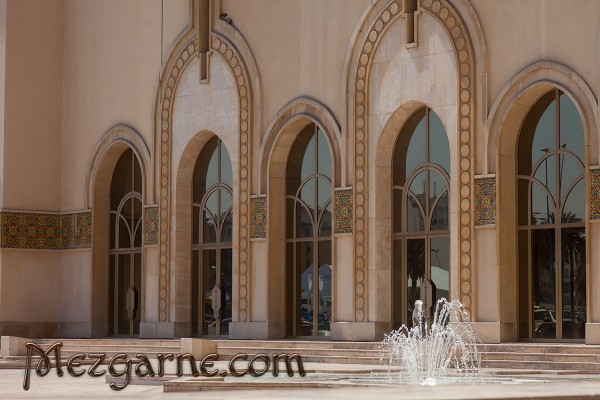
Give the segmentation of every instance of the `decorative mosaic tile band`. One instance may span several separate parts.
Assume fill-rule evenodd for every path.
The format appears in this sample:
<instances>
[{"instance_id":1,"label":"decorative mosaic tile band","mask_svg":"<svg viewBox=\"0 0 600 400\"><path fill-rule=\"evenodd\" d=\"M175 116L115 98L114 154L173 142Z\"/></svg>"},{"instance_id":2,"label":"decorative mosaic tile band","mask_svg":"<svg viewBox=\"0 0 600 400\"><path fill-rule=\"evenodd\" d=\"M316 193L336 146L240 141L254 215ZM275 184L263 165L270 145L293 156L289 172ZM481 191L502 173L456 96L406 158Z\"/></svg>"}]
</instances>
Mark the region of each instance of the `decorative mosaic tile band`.
<instances>
[{"instance_id":1,"label":"decorative mosaic tile band","mask_svg":"<svg viewBox=\"0 0 600 400\"><path fill-rule=\"evenodd\" d=\"M251 197L251 239L266 238L267 228L267 200L266 196L262 196L258 197Z\"/></svg>"},{"instance_id":2,"label":"decorative mosaic tile band","mask_svg":"<svg viewBox=\"0 0 600 400\"><path fill-rule=\"evenodd\" d=\"M352 233L353 219L353 206L352 189L335 190L335 233Z\"/></svg>"},{"instance_id":3,"label":"decorative mosaic tile band","mask_svg":"<svg viewBox=\"0 0 600 400\"><path fill-rule=\"evenodd\" d=\"M87 248L91 248L92 242L92 217L91 212L83 212L79 213L65 214L61 215L62 247L64 249Z\"/></svg>"},{"instance_id":4,"label":"decorative mosaic tile band","mask_svg":"<svg viewBox=\"0 0 600 400\"><path fill-rule=\"evenodd\" d=\"M591 211L590 213L591 219L600 219L600 169L590 169L590 186L591 198L590 196L591 204Z\"/></svg>"},{"instance_id":5,"label":"decorative mosaic tile band","mask_svg":"<svg viewBox=\"0 0 600 400\"><path fill-rule=\"evenodd\" d=\"M490 177L488 178L476 178L476 191L475 195L476 213L475 223L477 226L495 224L496 222L496 181L495 177Z\"/></svg>"},{"instance_id":6,"label":"decorative mosaic tile band","mask_svg":"<svg viewBox=\"0 0 600 400\"><path fill-rule=\"evenodd\" d=\"M81 248L91 248L91 212L87 212L64 214L57 214L2 211L0 215L0 247L7 248L44 249L55 250Z\"/></svg>"},{"instance_id":7,"label":"decorative mosaic tile band","mask_svg":"<svg viewBox=\"0 0 600 400\"><path fill-rule=\"evenodd\" d=\"M144 225L145 229L144 236L144 241L145 245L153 245L158 244L159 230L159 210L158 206L149 206L145 208L145 216Z\"/></svg>"}]
</instances>

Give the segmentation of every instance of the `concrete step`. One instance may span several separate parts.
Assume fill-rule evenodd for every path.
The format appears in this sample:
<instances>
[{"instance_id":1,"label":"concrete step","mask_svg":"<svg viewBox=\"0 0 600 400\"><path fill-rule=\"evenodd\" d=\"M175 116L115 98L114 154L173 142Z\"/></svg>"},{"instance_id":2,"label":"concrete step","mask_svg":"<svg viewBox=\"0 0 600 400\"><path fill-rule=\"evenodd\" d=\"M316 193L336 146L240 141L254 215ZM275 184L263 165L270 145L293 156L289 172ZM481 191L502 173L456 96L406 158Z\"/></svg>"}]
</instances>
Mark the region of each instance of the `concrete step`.
<instances>
[{"instance_id":1,"label":"concrete step","mask_svg":"<svg viewBox=\"0 0 600 400\"><path fill-rule=\"evenodd\" d=\"M600 354L600 346L580 344L570 344L526 343L505 343L501 344L483 344L479 346L481 352L516 352L521 354L526 353L556 353L579 354Z\"/></svg>"},{"instance_id":2,"label":"concrete step","mask_svg":"<svg viewBox=\"0 0 600 400\"><path fill-rule=\"evenodd\" d=\"M521 361L545 361L568 362L600 362L600 354L579 354L557 353L524 353L502 352L482 352L481 355L482 360L512 360L520 362Z\"/></svg>"},{"instance_id":3,"label":"concrete step","mask_svg":"<svg viewBox=\"0 0 600 400\"><path fill-rule=\"evenodd\" d=\"M505 343L501 344L482 344L477 347L481 350L482 367L489 368L511 370L578 371L593 373L600 373L600 346L591 346L582 344L524 343ZM228 360L236 354L245 353L251 356L260 353L299 353L305 362L338 363L349 363L371 365L387 363L382 357L382 346L380 342L343 342L323 340L235 340L217 339L220 360ZM179 353L181 340L175 339L100 338L96 339L33 339L45 349L55 342L62 342L61 355L64 363L71 356L78 353L104 353L109 358L124 352L133 359L137 353L142 353L153 359L160 353ZM25 357L0 357L0 364L25 364Z\"/></svg>"},{"instance_id":4,"label":"concrete step","mask_svg":"<svg viewBox=\"0 0 600 400\"><path fill-rule=\"evenodd\" d=\"M523 369L546 370L559 370L582 371L588 371L592 373L600 373L600 363L576 362L566 362L544 361L525 361L517 362L514 360L482 360L482 367L485 368L512 369Z\"/></svg>"}]
</instances>

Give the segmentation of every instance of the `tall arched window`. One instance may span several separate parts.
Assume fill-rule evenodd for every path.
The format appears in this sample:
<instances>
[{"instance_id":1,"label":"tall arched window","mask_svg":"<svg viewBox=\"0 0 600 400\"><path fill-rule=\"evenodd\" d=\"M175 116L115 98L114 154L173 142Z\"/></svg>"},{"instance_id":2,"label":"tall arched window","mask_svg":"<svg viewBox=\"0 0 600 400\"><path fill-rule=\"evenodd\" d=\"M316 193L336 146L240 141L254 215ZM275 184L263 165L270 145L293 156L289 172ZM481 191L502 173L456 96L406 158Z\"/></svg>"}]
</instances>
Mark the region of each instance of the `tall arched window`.
<instances>
[{"instance_id":1,"label":"tall arched window","mask_svg":"<svg viewBox=\"0 0 600 400\"><path fill-rule=\"evenodd\" d=\"M329 336L332 304L331 290L332 286L332 239L332 163L331 152L327 138L321 129L317 125L310 123L299 135L295 141L288 160L286 180L286 265L286 308L287 334L291 336Z\"/></svg>"},{"instance_id":2,"label":"tall arched window","mask_svg":"<svg viewBox=\"0 0 600 400\"><path fill-rule=\"evenodd\" d=\"M518 146L518 234L519 278L519 337L527 339L583 339L586 317L586 282L585 255L586 251L584 161L584 135L582 122L579 113L572 100L560 90L555 89L542 96L530 110L521 129Z\"/></svg>"},{"instance_id":3,"label":"tall arched window","mask_svg":"<svg viewBox=\"0 0 600 400\"><path fill-rule=\"evenodd\" d=\"M393 168L393 294L393 322L396 327L403 323L410 324L414 302L420 298L420 287L426 279L434 283L436 290L436 299L449 297L449 210L448 206L449 190L450 154L448 140L444 127L437 115L428 108L423 107L412 115L403 128L395 145Z\"/></svg>"},{"instance_id":4,"label":"tall arched window","mask_svg":"<svg viewBox=\"0 0 600 400\"><path fill-rule=\"evenodd\" d=\"M142 199L142 178L139 162L132 150L128 149L121 156L117 163L113 174L110 193L110 245L109 256L110 260L109 285L109 333L113 335L130 335L139 334L141 289L142 225L143 204Z\"/></svg>"},{"instance_id":5,"label":"tall arched window","mask_svg":"<svg viewBox=\"0 0 600 400\"><path fill-rule=\"evenodd\" d=\"M193 181L193 226L192 249L192 334L197 335L228 335L232 312L232 235L233 223L232 200L232 170L231 161L225 146L218 138L214 137L205 146L201 152L196 163Z\"/></svg>"}]
</instances>

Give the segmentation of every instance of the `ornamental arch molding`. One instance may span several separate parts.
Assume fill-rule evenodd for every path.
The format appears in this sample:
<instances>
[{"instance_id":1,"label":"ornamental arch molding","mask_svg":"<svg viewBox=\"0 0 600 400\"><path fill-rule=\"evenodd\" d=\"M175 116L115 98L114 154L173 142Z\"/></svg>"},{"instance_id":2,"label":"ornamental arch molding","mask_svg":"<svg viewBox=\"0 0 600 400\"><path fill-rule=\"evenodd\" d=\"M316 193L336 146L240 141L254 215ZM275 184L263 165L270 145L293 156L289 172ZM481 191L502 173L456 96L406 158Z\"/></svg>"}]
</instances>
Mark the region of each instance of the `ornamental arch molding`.
<instances>
[{"instance_id":1,"label":"ornamental arch molding","mask_svg":"<svg viewBox=\"0 0 600 400\"><path fill-rule=\"evenodd\" d=\"M151 157L149 148L140 134L134 129L126 125L116 125L107 131L101 138L97 144L90 162L88 169L88 174L86 180L86 204L89 209L93 208L93 197L96 185L98 181L110 180L112 176L112 169L109 173L104 166L107 160L116 157L114 161L115 165L118 158L127 147L130 147L139 160L144 179L146 202L152 202L153 198L152 185L149 184L152 180L150 175Z\"/></svg>"},{"instance_id":2,"label":"ornamental arch molding","mask_svg":"<svg viewBox=\"0 0 600 400\"><path fill-rule=\"evenodd\" d=\"M374 300L368 289L374 287L369 282L369 251L375 251L369 240L370 235L368 231L369 210L373 209L369 204L368 158L369 150L369 83L371 66L379 44L390 26L404 16L401 0L377 2L366 17L357 33L349 64L349 71L346 75L347 93L351 94L347 100L348 136L349 154L354 154L352 169L349 173L353 182L354 208L353 236L354 240L354 322L367 322L374 319L373 308L369 306L369 299ZM485 57L482 45L478 45L478 55L476 55L468 26L453 4L446 0L420 0L419 10L434 17L449 35L456 56L458 89L457 110L457 136L459 185L458 237L458 297L472 314L474 278L473 264L475 259L473 250L474 206L473 182L475 154L476 112L477 98L482 96L477 90L476 56Z\"/></svg>"},{"instance_id":3,"label":"ornamental arch molding","mask_svg":"<svg viewBox=\"0 0 600 400\"><path fill-rule=\"evenodd\" d=\"M253 83L259 84L256 66L246 44L238 33L221 21L215 21L214 31L211 32L210 45L212 56L222 57L229 68L236 82L239 111L237 116L239 129L238 140L238 153L231 156L239 159L239 167L237 172L238 194L235 207L238 211L236 216L237 234L233 241L237 244L237 252L234 248L234 264L233 268L234 280L238 282L234 287L233 317L242 322L249 320L250 249L250 199L252 168L253 131L256 127L254 119ZM155 162L156 172L155 176L158 192L160 234L159 238L158 311L158 324L171 323L175 313L176 303L173 291L175 275L171 267L175 249L170 249L173 243L170 238L174 229L171 216L175 209L172 200L172 170L177 167L172 165L173 104L178 85L183 72L193 59L197 57L198 39L195 29L190 29L180 40L173 50L164 68L158 89L155 113ZM174 335L172 330L166 336Z\"/></svg>"},{"instance_id":4,"label":"ornamental arch molding","mask_svg":"<svg viewBox=\"0 0 600 400\"><path fill-rule=\"evenodd\" d=\"M334 166L334 187L341 186L341 172L342 158L340 149L341 133L339 124L330 109L316 100L305 97L300 97L285 105L276 115L269 124L264 137L262 138L260 146L260 193L267 193L269 168L272 157L275 157L274 153L279 145L277 144L284 132L291 131L298 133L301 129L296 131L293 127L299 125L305 124L311 121L322 127L329 140L331 147ZM281 151L276 151L278 155Z\"/></svg>"}]
</instances>

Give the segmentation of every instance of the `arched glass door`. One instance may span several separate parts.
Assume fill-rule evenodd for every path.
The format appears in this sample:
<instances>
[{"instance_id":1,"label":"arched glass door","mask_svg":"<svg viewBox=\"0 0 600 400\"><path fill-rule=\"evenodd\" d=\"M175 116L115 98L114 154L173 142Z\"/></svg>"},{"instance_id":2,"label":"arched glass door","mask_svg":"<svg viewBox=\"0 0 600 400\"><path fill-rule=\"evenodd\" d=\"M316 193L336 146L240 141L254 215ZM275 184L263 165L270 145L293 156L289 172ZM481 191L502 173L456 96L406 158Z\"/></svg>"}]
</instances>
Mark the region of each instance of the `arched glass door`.
<instances>
[{"instance_id":1,"label":"arched glass door","mask_svg":"<svg viewBox=\"0 0 600 400\"><path fill-rule=\"evenodd\" d=\"M232 199L232 183L233 179L231 161L225 146L218 138L214 137L205 146L201 152L196 163L193 181L193 226L192 249L192 333L197 336L208 335L216 336L228 335L232 312L232 238L233 222Z\"/></svg>"},{"instance_id":2,"label":"arched glass door","mask_svg":"<svg viewBox=\"0 0 600 400\"><path fill-rule=\"evenodd\" d=\"M420 299L420 288L425 280L430 280L435 286L435 298L449 298L449 263L450 259L449 204L449 191L450 153L448 140L444 127L436 114L428 108L424 107L414 113L408 120L399 136L395 147L393 167L393 278L392 302L393 323L396 328L403 323L410 324L415 301Z\"/></svg>"},{"instance_id":3,"label":"arched glass door","mask_svg":"<svg viewBox=\"0 0 600 400\"><path fill-rule=\"evenodd\" d=\"M329 336L332 305L332 239L332 163L331 152L327 138L321 129L316 125L311 123L300 134L293 145L288 162L286 180L286 261L286 306L287 336Z\"/></svg>"},{"instance_id":4,"label":"arched glass door","mask_svg":"<svg viewBox=\"0 0 600 400\"><path fill-rule=\"evenodd\" d=\"M112 179L110 195L110 245L109 256L110 260L109 283L109 335L132 335L139 334L139 326L141 318L141 308L140 301L141 297L142 249L142 216L143 212L142 191L142 179L140 165L132 150L128 149L122 155L116 165Z\"/></svg>"},{"instance_id":5,"label":"arched glass door","mask_svg":"<svg viewBox=\"0 0 600 400\"><path fill-rule=\"evenodd\" d=\"M519 336L524 339L544 339L553 340L584 339L586 315L586 260L584 131L579 113L572 99L556 88L540 98L530 111L523 124L519 138L518 151L518 232L519 280Z\"/></svg>"}]
</instances>

